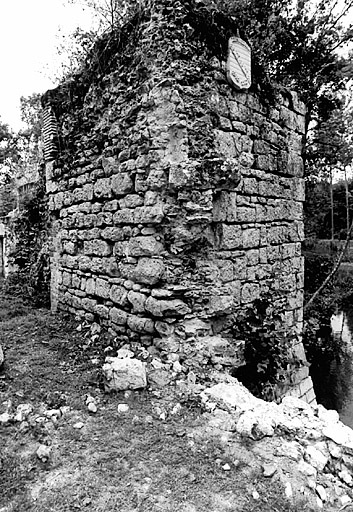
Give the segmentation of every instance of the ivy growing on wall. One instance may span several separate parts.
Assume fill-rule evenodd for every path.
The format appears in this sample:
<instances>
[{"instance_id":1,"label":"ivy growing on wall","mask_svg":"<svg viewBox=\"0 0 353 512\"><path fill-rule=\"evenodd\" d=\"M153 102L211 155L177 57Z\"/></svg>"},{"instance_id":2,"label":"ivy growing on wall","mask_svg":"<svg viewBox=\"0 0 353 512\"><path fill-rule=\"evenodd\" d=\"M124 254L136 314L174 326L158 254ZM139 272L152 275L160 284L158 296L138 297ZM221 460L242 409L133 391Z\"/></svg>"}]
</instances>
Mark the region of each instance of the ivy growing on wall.
<instances>
[{"instance_id":1,"label":"ivy growing on wall","mask_svg":"<svg viewBox=\"0 0 353 512\"><path fill-rule=\"evenodd\" d=\"M274 299L266 294L254 302L252 306L238 314L233 326L232 333L235 339L241 339L245 341L245 347L244 354L246 365L236 370L234 374L254 395L260 398L271 401L280 398L282 387L291 382L299 366L303 365L303 361L299 360L295 353L294 347L298 341L298 335L293 328L289 328L286 324L284 314L273 306Z\"/></svg>"},{"instance_id":2,"label":"ivy growing on wall","mask_svg":"<svg viewBox=\"0 0 353 512\"><path fill-rule=\"evenodd\" d=\"M8 276L6 285L9 291L20 294L24 297L31 300L36 306L49 306L50 267L49 262L48 223L48 217L47 198L45 192L45 183L42 170L40 179L36 186L25 197L21 198L21 207L18 212L13 218L10 226L11 238L10 243L9 264L13 271Z\"/></svg>"}]
</instances>

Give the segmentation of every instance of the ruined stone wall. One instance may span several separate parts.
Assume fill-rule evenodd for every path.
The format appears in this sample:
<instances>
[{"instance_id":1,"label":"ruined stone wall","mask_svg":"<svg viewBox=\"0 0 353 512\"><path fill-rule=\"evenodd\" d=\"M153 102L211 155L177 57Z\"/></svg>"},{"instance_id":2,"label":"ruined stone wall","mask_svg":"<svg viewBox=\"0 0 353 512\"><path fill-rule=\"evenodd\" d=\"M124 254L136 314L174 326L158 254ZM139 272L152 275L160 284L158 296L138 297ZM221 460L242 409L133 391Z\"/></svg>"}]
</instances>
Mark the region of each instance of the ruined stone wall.
<instances>
[{"instance_id":1,"label":"ruined stone wall","mask_svg":"<svg viewBox=\"0 0 353 512\"><path fill-rule=\"evenodd\" d=\"M185 11L181 8L168 11L158 10L140 26L140 37L133 42L135 55L144 55L144 64L150 71L141 78L136 77L136 63L120 63L87 91L79 113L82 121L65 156L47 164L47 187L53 222L52 297L53 309L69 311L81 318L99 322L117 335L120 344L132 343L158 353L178 370L233 367L240 364L240 347L232 341L231 328L238 313L266 294L285 313L287 325L301 326L303 293L303 260L301 256L301 242L303 238L302 204L304 197L303 166L301 157L305 109L294 94L280 94L276 105L266 106L255 93L238 93L227 83L221 62L210 53L184 23ZM73 117L72 113L58 116L64 133ZM304 396L311 384L306 380L297 394ZM299 380L308 376L305 368Z\"/></svg>"}]
</instances>

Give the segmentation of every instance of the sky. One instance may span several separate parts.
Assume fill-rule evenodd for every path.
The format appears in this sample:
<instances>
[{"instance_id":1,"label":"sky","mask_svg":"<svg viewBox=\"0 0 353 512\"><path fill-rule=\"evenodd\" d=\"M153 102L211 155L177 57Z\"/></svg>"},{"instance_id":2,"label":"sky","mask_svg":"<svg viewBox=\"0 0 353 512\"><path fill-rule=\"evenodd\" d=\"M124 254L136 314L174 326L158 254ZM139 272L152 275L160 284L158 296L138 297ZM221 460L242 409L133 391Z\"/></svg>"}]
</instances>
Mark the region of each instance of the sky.
<instances>
[{"instance_id":1,"label":"sky","mask_svg":"<svg viewBox=\"0 0 353 512\"><path fill-rule=\"evenodd\" d=\"M91 25L91 17L89 12L84 10L81 6L65 5L63 0L0 0L0 120L8 124L15 131L22 127L19 108L21 96L28 96L33 93L43 93L47 90L56 86L60 60L57 51L61 36L67 36L79 26L87 31Z\"/></svg>"}]
</instances>

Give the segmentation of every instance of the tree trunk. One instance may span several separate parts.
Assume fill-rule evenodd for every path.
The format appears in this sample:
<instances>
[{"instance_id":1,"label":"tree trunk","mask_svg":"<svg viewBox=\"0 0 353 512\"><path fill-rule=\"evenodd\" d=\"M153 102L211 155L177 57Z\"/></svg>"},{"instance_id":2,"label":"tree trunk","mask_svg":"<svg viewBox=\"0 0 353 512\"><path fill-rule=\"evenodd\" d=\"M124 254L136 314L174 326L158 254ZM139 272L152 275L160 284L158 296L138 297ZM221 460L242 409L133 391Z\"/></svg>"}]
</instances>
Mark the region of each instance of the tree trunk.
<instances>
[{"instance_id":1,"label":"tree trunk","mask_svg":"<svg viewBox=\"0 0 353 512\"><path fill-rule=\"evenodd\" d=\"M333 191L333 182L332 169L330 169L330 199L331 219L331 240L332 244L334 240L334 210Z\"/></svg>"},{"instance_id":2,"label":"tree trunk","mask_svg":"<svg viewBox=\"0 0 353 512\"><path fill-rule=\"evenodd\" d=\"M347 169L346 165L344 169L345 179L345 186L346 204L346 220L347 232L348 234L350 223L349 204L349 193L348 186L347 173Z\"/></svg>"}]
</instances>

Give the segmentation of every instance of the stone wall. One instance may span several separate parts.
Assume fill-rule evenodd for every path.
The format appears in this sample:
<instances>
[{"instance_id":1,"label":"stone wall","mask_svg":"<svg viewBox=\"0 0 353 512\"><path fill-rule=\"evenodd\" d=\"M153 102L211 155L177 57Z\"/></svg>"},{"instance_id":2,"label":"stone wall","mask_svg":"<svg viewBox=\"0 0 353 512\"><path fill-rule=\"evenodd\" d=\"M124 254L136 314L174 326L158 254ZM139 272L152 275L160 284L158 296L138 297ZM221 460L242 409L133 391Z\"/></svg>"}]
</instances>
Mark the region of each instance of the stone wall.
<instances>
[{"instance_id":1,"label":"stone wall","mask_svg":"<svg viewBox=\"0 0 353 512\"><path fill-rule=\"evenodd\" d=\"M254 92L238 93L227 82L221 60L198 39L196 29L185 23L186 9L181 4L168 10L169 0L157 2L154 12L139 27L132 44L128 42L123 52L135 55L127 64L123 55L102 78L89 88L79 106L62 112L63 87L46 95L45 102L56 110L62 133L62 156L47 164L47 186L53 223L52 298L53 309L69 311L78 317L98 322L117 335L120 345L127 343L153 350L179 370L233 367L241 364L241 344L232 342L231 329L237 314L265 295L285 314L287 325L300 328L302 321L303 281L303 260L301 254L303 235L302 204L304 197L303 165L301 157L305 109L294 93L281 93L275 106L266 105ZM307 369L303 367L297 394L313 400ZM80 126L70 130L76 115ZM59 109L54 97L61 97Z\"/></svg>"}]
</instances>

